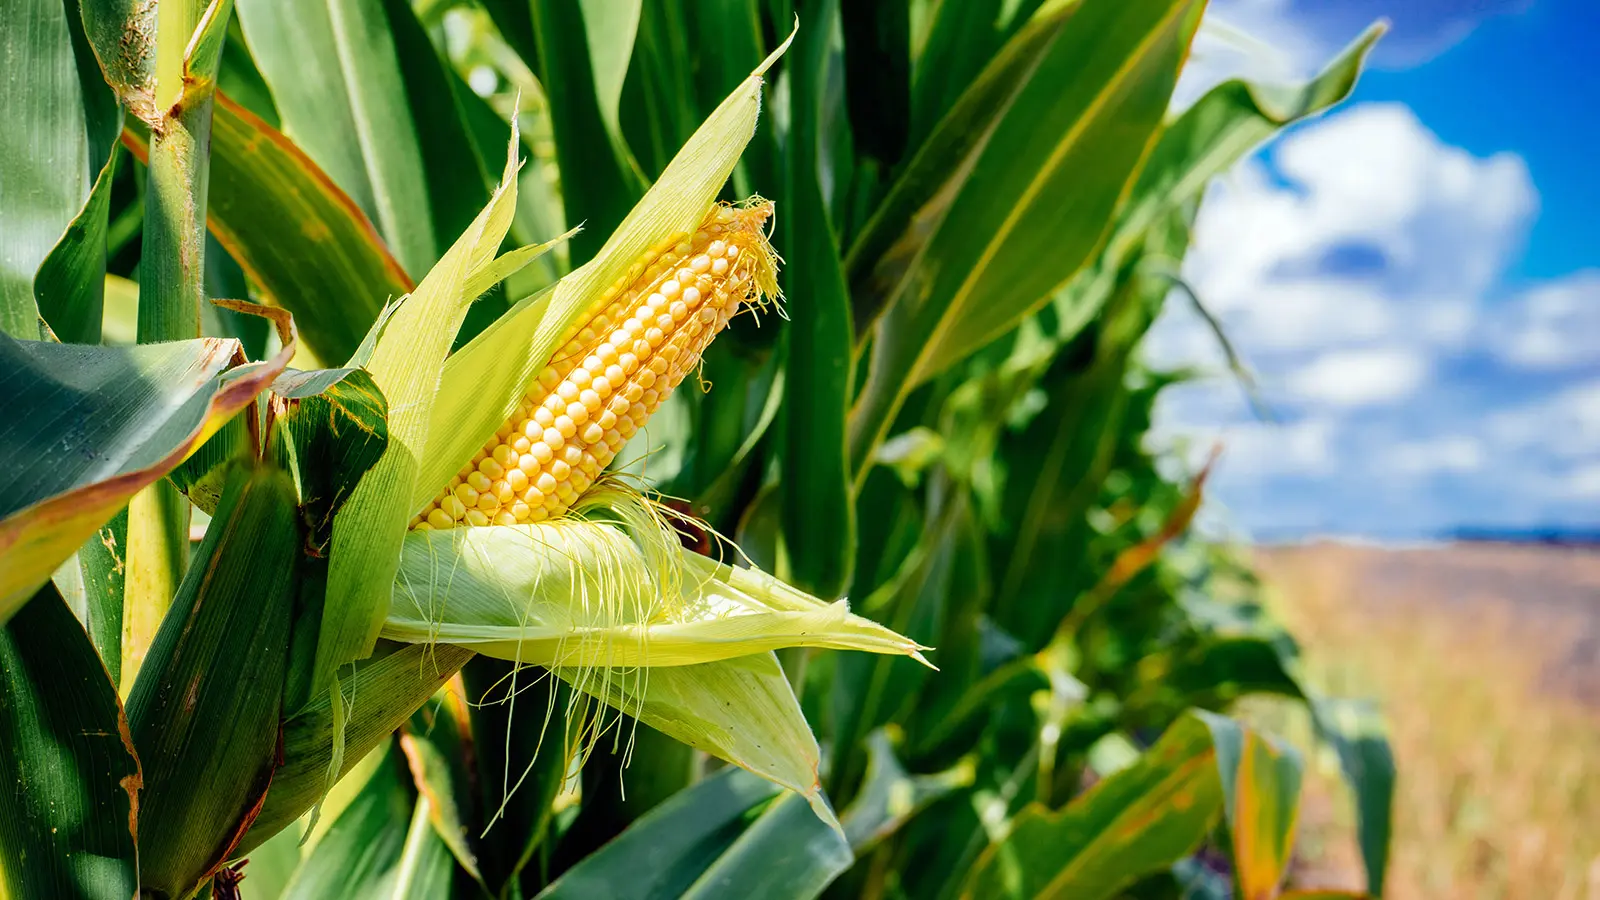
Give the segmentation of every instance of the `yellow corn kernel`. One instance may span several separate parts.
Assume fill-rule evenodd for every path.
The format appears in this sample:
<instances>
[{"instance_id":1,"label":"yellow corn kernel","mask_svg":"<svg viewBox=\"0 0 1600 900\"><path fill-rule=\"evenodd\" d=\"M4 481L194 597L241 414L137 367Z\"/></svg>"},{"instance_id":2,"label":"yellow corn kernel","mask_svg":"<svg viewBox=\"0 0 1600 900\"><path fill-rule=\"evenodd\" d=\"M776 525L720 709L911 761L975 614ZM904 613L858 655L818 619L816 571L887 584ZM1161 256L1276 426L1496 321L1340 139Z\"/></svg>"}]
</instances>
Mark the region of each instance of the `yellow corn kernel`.
<instances>
[{"instance_id":1,"label":"yellow corn kernel","mask_svg":"<svg viewBox=\"0 0 1600 900\"><path fill-rule=\"evenodd\" d=\"M776 259L763 231L774 209L768 201L756 201L741 208L717 205L691 237L677 236L652 248L607 292L590 319L573 327L514 413L441 494L413 520L413 528L439 528L536 522L561 515L592 485L630 436L637 432L678 384L697 366L706 347L745 302L756 304L776 292Z\"/></svg>"}]
</instances>

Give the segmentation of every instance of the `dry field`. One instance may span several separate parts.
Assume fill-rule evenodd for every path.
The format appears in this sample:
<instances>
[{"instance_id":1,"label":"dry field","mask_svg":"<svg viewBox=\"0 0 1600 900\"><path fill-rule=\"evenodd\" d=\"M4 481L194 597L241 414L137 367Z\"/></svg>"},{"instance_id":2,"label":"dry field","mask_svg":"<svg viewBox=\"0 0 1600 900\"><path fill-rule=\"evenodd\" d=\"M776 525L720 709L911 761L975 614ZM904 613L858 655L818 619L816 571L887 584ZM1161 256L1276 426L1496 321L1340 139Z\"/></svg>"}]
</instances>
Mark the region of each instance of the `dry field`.
<instances>
[{"instance_id":1,"label":"dry field","mask_svg":"<svg viewBox=\"0 0 1600 900\"><path fill-rule=\"evenodd\" d=\"M1600 550L1487 544L1401 549L1319 544L1258 550L1259 567L1270 586L1275 611L1301 640L1313 682L1330 692L1378 697L1388 714L1399 770L1395 844L1386 896L1397 900L1507 898L1534 900L1600 900ZM1359 886L1353 848L1340 837L1351 828L1348 807L1324 758L1311 768L1296 881L1306 886ZM1259 708L1252 714L1281 719L1281 710Z\"/></svg>"}]
</instances>

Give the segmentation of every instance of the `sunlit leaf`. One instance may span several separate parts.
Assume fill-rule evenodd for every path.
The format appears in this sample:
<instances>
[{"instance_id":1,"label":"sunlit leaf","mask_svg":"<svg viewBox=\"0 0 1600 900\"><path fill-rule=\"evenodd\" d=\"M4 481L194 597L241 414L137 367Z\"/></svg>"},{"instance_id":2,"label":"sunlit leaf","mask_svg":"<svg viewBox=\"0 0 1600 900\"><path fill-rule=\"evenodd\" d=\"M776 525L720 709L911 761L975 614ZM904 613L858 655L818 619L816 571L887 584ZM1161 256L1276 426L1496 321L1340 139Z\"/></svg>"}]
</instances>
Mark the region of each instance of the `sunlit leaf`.
<instances>
[{"instance_id":1,"label":"sunlit leaf","mask_svg":"<svg viewBox=\"0 0 1600 900\"><path fill-rule=\"evenodd\" d=\"M0 336L0 504L0 620L8 617L69 556L137 492L176 466L271 382L287 363L293 344L272 360L227 370L237 360L238 344L233 340L207 339L134 347L92 347L16 341ZM78 427L63 430L64 423L78 423Z\"/></svg>"},{"instance_id":2,"label":"sunlit leaf","mask_svg":"<svg viewBox=\"0 0 1600 900\"><path fill-rule=\"evenodd\" d=\"M426 124L413 121L397 52L382 4L333 0L240 0L238 12L251 53L272 92L285 134L308 154L376 224L406 271L414 275L425 271L439 255L446 236L435 236L427 192L416 187L427 183L417 131Z\"/></svg>"},{"instance_id":3,"label":"sunlit leaf","mask_svg":"<svg viewBox=\"0 0 1600 900\"><path fill-rule=\"evenodd\" d=\"M1041 306L1093 256L1156 135L1203 5L1199 0L1084 0L1048 47L971 164L970 175L936 195L917 213L916 224L883 256L896 272L889 280L890 303L875 333L871 368L851 421L852 459L863 469L911 389L1001 335Z\"/></svg>"}]
</instances>

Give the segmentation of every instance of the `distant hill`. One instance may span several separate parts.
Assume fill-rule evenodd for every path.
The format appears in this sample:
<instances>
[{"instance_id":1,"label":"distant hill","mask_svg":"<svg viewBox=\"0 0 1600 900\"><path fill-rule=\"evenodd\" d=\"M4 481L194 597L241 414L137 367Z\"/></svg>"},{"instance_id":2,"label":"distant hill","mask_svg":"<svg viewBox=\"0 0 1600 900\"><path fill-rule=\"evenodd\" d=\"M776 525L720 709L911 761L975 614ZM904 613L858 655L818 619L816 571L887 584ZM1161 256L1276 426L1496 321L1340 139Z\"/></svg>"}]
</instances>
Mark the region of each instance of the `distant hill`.
<instances>
[{"instance_id":1,"label":"distant hill","mask_svg":"<svg viewBox=\"0 0 1600 900\"><path fill-rule=\"evenodd\" d=\"M1577 530L1553 528L1511 529L1469 527L1457 529L1444 536L1446 540L1461 542L1485 542L1558 546L1600 546L1600 530Z\"/></svg>"}]
</instances>

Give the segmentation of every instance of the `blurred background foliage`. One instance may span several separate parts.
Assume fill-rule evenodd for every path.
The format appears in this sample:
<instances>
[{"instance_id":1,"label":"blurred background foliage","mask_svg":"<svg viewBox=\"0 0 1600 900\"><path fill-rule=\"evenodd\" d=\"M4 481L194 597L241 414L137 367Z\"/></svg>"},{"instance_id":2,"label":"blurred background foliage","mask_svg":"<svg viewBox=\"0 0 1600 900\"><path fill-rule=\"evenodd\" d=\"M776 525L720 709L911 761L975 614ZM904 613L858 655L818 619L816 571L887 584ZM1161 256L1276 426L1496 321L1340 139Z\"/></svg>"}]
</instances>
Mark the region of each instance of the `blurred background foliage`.
<instances>
[{"instance_id":1,"label":"blurred background foliage","mask_svg":"<svg viewBox=\"0 0 1600 900\"><path fill-rule=\"evenodd\" d=\"M292 656L254 662L262 683L285 683L278 725L223 754L204 733L155 761L166 720L136 713L137 622L168 617L169 584L154 610L137 604L132 556L96 563L94 547L141 546L138 509L114 519L6 625L0 766L13 781L78 767L126 767L116 745L64 749L23 737L120 714L119 698L91 673L97 649L129 708L147 789L156 773L237 769L179 829L139 828L138 872L149 896L182 896L188 837L243 865L205 869L212 896L623 897L1286 897L1304 759L1293 747L1224 715L1241 696L1289 697L1349 787L1368 895L1382 893L1394 770L1377 713L1306 682L1293 638L1262 609L1257 581L1236 552L1187 535L1206 475L1145 451L1152 404L1182 374L1142 366L1139 342L1173 291L1205 184L1275 132L1344 98L1379 30L1369 30L1306 85L1221 84L1181 111L1170 102L1205 5L1201 0L477 0L240 0L202 5L161 0L159 40L214 54L217 92L200 154L204 297L240 299L293 313L297 346L248 308L202 305L204 336L236 339L251 361L292 349L295 369L340 365L354 354L386 303L412 289L491 198L514 115L525 151L508 248L584 230L474 303L457 345L592 256L702 120L799 23L793 46L770 73L760 125L724 196L773 198L785 296L782 316L743 316L705 355L701 389L675 392L617 465L735 542L762 568L935 648L933 673L904 658L787 650L780 658L823 749L822 782L843 827L832 831L799 798L644 727L569 771L549 745L567 706L547 678L455 649L384 646L357 671L384 706L314 819L300 820L326 767L340 711L317 707ZM152 287L153 161L173 139L118 109L102 75L117 78L103 30L155 16L143 3L25 0L30 29L6 25L12 129L4 165L5 354L48 332L70 344L149 342ZM49 859L88 846L107 867L50 895L128 895L115 872L133 860L126 795L113 791L74 807L70 841L30 791L12 797L15 828L0 831L8 880L30 897L18 847ZM235 591L259 607L227 628L268 641L316 606L271 604L273 586L306 562L255 558L250 583L211 584L170 601L179 613ZM195 387L161 403L164 452L228 419L238 407L194 405L225 366L160 358L155 344L140 364L201 373ZM363 372L306 392L359 419ZM73 476L46 488L12 486L1 515L94 478ZM267 507L210 511L264 531L287 528ZM242 504L285 487L258 471L259 489L214 488ZM110 426L94 441L150 441L150 431ZM248 537L211 530L204 559ZM159 481L193 492L204 465ZM8 460L24 459L23 441L0 425ZM149 424L152 413L113 397L125 418ZM163 470L108 500L107 516Z\"/></svg>"}]
</instances>

